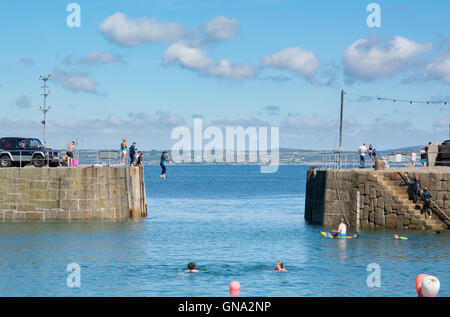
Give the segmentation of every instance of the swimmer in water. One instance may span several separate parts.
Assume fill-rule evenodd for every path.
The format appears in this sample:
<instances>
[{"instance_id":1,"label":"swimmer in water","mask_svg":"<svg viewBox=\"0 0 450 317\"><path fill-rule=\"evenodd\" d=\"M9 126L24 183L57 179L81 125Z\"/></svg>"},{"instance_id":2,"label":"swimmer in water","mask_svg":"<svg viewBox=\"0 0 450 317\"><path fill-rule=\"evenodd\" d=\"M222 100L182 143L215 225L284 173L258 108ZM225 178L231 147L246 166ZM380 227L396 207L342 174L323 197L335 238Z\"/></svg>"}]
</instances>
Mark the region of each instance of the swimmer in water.
<instances>
[{"instance_id":1,"label":"swimmer in water","mask_svg":"<svg viewBox=\"0 0 450 317\"><path fill-rule=\"evenodd\" d=\"M191 273L195 273L200 271L196 270L196 263L194 262L189 262L187 266L188 268L189 269L184 272Z\"/></svg>"},{"instance_id":2,"label":"swimmer in water","mask_svg":"<svg viewBox=\"0 0 450 317\"><path fill-rule=\"evenodd\" d=\"M394 239L397 239L395 240L399 239L399 235L398 234L394 234Z\"/></svg>"},{"instance_id":3,"label":"swimmer in water","mask_svg":"<svg viewBox=\"0 0 450 317\"><path fill-rule=\"evenodd\" d=\"M354 239L359 238L359 233L357 232L351 237Z\"/></svg>"},{"instance_id":4,"label":"swimmer in water","mask_svg":"<svg viewBox=\"0 0 450 317\"><path fill-rule=\"evenodd\" d=\"M284 263L282 261L278 261L277 260L276 265L275 271L282 272L286 272L286 269L284 267Z\"/></svg>"}]
</instances>

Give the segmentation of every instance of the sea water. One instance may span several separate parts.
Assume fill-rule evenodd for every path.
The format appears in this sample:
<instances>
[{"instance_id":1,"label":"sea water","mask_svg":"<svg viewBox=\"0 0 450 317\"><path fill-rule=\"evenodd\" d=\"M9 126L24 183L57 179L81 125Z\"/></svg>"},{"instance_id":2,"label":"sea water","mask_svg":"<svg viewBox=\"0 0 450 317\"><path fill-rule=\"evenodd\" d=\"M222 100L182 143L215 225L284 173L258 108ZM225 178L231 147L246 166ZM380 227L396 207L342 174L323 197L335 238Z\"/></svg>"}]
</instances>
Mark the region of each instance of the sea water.
<instances>
[{"instance_id":1,"label":"sea water","mask_svg":"<svg viewBox=\"0 0 450 317\"><path fill-rule=\"evenodd\" d=\"M438 235L431 232L410 230L398 233L410 239L401 242L393 239L394 231L362 231L358 240L326 239L319 234L323 227L306 223L304 217L306 166L280 166L279 172L272 174L261 174L258 166L168 165L167 180L160 179L160 166L145 166L145 173L148 202L148 217L142 221L49 223L0 223L0 296L229 296L229 282L236 280L241 283L241 296L415 296L415 275L425 273L437 276L441 284L440 296L450 296L449 258L450 234L446 231ZM80 266L79 287L67 282L73 272L66 269L71 262ZM200 272L195 274L183 273L189 261L195 261ZM273 271L277 260L284 261L287 272L281 273ZM375 283L374 273L379 274L379 284ZM379 271L373 272L374 262Z\"/></svg>"}]
</instances>

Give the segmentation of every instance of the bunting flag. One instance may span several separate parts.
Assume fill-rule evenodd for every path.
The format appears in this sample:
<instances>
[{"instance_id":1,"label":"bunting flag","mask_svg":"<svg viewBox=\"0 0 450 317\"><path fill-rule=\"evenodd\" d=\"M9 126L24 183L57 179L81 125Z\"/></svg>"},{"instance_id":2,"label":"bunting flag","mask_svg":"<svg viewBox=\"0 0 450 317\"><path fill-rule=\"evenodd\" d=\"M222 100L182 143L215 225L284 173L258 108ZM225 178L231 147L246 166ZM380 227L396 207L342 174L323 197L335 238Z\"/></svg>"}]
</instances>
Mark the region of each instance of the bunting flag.
<instances>
[{"instance_id":1,"label":"bunting flag","mask_svg":"<svg viewBox=\"0 0 450 317\"><path fill-rule=\"evenodd\" d=\"M446 105L448 104L446 103L450 101L437 101L430 100L426 101L414 100L392 98L378 97L364 95L351 93L347 92L344 91L344 94L349 95L356 96L361 98L365 98L374 100L383 101L391 101L395 103L407 103L411 104L415 103L420 104L442 104Z\"/></svg>"}]
</instances>

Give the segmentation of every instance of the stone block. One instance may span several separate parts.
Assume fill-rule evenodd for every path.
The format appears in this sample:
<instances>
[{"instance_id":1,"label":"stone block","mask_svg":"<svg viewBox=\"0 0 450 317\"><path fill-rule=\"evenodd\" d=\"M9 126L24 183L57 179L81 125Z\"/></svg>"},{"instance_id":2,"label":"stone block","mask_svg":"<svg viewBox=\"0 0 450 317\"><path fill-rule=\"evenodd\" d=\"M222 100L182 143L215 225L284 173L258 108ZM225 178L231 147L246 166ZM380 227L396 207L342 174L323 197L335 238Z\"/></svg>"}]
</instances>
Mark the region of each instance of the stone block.
<instances>
[{"instance_id":1,"label":"stone block","mask_svg":"<svg viewBox=\"0 0 450 317\"><path fill-rule=\"evenodd\" d=\"M43 219L43 212L26 212L25 215L25 221L42 221Z\"/></svg>"},{"instance_id":2,"label":"stone block","mask_svg":"<svg viewBox=\"0 0 450 317\"><path fill-rule=\"evenodd\" d=\"M376 224L383 227L385 226L385 217L384 210L379 208L377 208L375 212L375 224Z\"/></svg>"},{"instance_id":3,"label":"stone block","mask_svg":"<svg viewBox=\"0 0 450 317\"><path fill-rule=\"evenodd\" d=\"M57 212L56 210L56 215L55 220L62 221L69 221L70 219L70 212L66 210L58 210Z\"/></svg>"},{"instance_id":4,"label":"stone block","mask_svg":"<svg viewBox=\"0 0 450 317\"><path fill-rule=\"evenodd\" d=\"M404 217L403 215L399 215L397 218L397 226L395 226L399 229L403 229L404 223Z\"/></svg>"},{"instance_id":5,"label":"stone block","mask_svg":"<svg viewBox=\"0 0 450 317\"><path fill-rule=\"evenodd\" d=\"M395 228L397 225L397 215L395 214L387 214L385 218L385 227L388 228Z\"/></svg>"}]
</instances>

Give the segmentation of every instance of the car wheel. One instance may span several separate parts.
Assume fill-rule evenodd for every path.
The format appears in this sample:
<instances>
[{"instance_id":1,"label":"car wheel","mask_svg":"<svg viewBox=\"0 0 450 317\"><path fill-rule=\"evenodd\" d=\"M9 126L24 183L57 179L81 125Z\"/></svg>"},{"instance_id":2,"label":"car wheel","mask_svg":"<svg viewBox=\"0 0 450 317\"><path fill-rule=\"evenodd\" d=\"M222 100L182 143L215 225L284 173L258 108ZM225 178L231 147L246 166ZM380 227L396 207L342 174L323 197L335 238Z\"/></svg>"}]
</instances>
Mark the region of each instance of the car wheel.
<instances>
[{"instance_id":1,"label":"car wheel","mask_svg":"<svg viewBox=\"0 0 450 317\"><path fill-rule=\"evenodd\" d=\"M35 167L43 167L45 164L46 163L44 159L41 155L38 155L34 157L33 158L31 162L31 166L32 165Z\"/></svg>"},{"instance_id":2,"label":"car wheel","mask_svg":"<svg viewBox=\"0 0 450 317\"><path fill-rule=\"evenodd\" d=\"M0 166L3 167L10 167L12 166L12 162L9 156L5 155L2 155L4 156L0 157Z\"/></svg>"}]
</instances>

